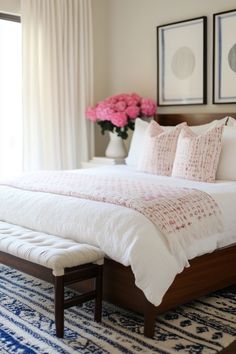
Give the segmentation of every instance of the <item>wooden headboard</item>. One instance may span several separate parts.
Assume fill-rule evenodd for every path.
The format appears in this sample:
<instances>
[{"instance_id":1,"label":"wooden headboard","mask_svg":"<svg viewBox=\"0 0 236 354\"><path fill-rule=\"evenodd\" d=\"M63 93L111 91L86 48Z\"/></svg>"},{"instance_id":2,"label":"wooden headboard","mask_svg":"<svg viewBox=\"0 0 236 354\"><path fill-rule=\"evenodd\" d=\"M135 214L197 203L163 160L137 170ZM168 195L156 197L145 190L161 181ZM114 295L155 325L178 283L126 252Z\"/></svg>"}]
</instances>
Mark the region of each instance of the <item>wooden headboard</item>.
<instances>
[{"instance_id":1,"label":"wooden headboard","mask_svg":"<svg viewBox=\"0 0 236 354\"><path fill-rule=\"evenodd\" d=\"M230 116L236 119L236 112L232 113L187 113L181 114L183 113L177 114L157 114L155 119L159 122L158 123L164 126L167 125L173 126L178 124L182 122L187 122L188 125L199 125L211 122L212 121L218 119L220 119L226 116Z\"/></svg>"}]
</instances>

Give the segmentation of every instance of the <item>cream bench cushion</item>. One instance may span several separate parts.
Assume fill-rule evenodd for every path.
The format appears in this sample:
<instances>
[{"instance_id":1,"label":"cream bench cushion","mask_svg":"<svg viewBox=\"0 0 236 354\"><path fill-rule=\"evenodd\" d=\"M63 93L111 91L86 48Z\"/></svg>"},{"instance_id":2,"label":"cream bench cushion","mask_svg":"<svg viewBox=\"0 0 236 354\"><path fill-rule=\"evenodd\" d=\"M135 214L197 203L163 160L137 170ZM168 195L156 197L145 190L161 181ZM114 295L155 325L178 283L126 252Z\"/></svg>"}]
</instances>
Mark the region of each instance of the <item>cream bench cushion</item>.
<instances>
[{"instance_id":1,"label":"cream bench cushion","mask_svg":"<svg viewBox=\"0 0 236 354\"><path fill-rule=\"evenodd\" d=\"M0 221L0 251L7 253L20 258L43 266L52 269L53 275L58 276L64 275L64 269L90 263L103 264L104 258L104 252L97 247L85 244L80 244L70 239L66 239L41 232L32 231L23 227Z\"/></svg>"}]
</instances>

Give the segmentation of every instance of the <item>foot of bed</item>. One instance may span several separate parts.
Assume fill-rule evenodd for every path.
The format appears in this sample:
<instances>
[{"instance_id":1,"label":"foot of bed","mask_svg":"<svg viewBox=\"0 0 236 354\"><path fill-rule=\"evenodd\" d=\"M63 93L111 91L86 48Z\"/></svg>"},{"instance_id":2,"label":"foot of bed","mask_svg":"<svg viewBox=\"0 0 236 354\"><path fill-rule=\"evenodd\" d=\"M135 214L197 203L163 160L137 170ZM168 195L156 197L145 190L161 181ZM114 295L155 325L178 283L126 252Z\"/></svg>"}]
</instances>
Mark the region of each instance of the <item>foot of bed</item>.
<instances>
[{"instance_id":1,"label":"foot of bed","mask_svg":"<svg viewBox=\"0 0 236 354\"><path fill-rule=\"evenodd\" d=\"M144 333L145 337L152 338L153 338L155 329L155 325L156 315L155 307L149 303L146 308L146 310L144 316Z\"/></svg>"}]
</instances>

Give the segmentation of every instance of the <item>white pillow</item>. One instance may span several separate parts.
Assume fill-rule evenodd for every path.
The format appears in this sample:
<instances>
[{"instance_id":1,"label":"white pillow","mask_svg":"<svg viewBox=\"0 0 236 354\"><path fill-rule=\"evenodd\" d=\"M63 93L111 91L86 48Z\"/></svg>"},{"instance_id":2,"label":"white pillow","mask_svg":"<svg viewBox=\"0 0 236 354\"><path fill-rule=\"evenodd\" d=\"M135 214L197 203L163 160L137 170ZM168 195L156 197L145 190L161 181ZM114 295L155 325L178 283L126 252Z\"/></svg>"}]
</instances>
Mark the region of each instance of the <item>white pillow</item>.
<instances>
[{"instance_id":1,"label":"white pillow","mask_svg":"<svg viewBox=\"0 0 236 354\"><path fill-rule=\"evenodd\" d=\"M227 126L236 126L236 119L230 116L228 116Z\"/></svg>"},{"instance_id":2,"label":"white pillow","mask_svg":"<svg viewBox=\"0 0 236 354\"><path fill-rule=\"evenodd\" d=\"M147 129L149 124L150 123L139 118L137 118L135 122L135 129L132 137L129 151L128 156L126 159L126 164L129 166L133 167L137 167L141 156L142 155L144 138ZM207 124L200 125L196 126L191 126L192 131L196 134L201 134L206 131L216 126L225 124L228 118L229 117L223 117L223 118L219 120L215 120ZM175 126L162 126L163 129L167 131L171 130L175 128ZM236 120L235 123L236 125Z\"/></svg>"},{"instance_id":3,"label":"white pillow","mask_svg":"<svg viewBox=\"0 0 236 354\"><path fill-rule=\"evenodd\" d=\"M192 131L196 134L201 134L217 126L225 125L228 119L228 117L227 116L217 120L215 120L209 123L201 125L193 126L190 127Z\"/></svg>"},{"instance_id":4,"label":"white pillow","mask_svg":"<svg viewBox=\"0 0 236 354\"><path fill-rule=\"evenodd\" d=\"M137 118L135 122L135 130L134 130L131 142L129 151L128 156L126 159L126 164L130 166L135 167L137 166L141 155L142 155L143 142L145 134L145 133L149 125L149 122L147 122L139 118Z\"/></svg>"},{"instance_id":5,"label":"white pillow","mask_svg":"<svg viewBox=\"0 0 236 354\"><path fill-rule=\"evenodd\" d=\"M223 180L236 180L236 124L233 126L225 126L223 131L222 144L222 148L219 160L219 162L216 174L216 179Z\"/></svg>"}]
</instances>

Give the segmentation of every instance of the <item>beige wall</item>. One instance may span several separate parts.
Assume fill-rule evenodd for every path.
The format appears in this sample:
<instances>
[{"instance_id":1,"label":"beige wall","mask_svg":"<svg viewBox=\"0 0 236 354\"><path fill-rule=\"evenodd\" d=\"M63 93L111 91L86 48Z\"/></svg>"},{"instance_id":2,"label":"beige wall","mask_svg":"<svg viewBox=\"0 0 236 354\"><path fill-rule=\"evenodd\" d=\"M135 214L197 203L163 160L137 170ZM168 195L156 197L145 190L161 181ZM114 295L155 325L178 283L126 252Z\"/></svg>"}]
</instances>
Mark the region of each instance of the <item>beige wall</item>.
<instances>
[{"instance_id":1,"label":"beige wall","mask_svg":"<svg viewBox=\"0 0 236 354\"><path fill-rule=\"evenodd\" d=\"M212 14L218 12L234 9L236 8L236 4L235 0L177 0L92 0L93 7L97 9L95 16L96 27L94 36L96 45L95 50L95 72L99 71L100 75L96 74L96 80L100 81L95 86L97 99L101 99L108 95L124 92L131 92L135 91L145 96L156 99L157 72L156 47L156 26L201 16L207 16L208 22L208 104L200 106L165 107L159 108L159 112L169 113L170 112L199 112L204 111L213 112L220 111L218 112L236 111L236 105L214 105L211 103L212 97ZM96 153L101 155L104 151L105 142L101 137L99 131L96 135ZM102 55L102 60L98 59Z\"/></svg>"},{"instance_id":2,"label":"beige wall","mask_svg":"<svg viewBox=\"0 0 236 354\"><path fill-rule=\"evenodd\" d=\"M19 14L20 12L20 0L0 0L0 12L8 13L13 14Z\"/></svg>"}]
</instances>

